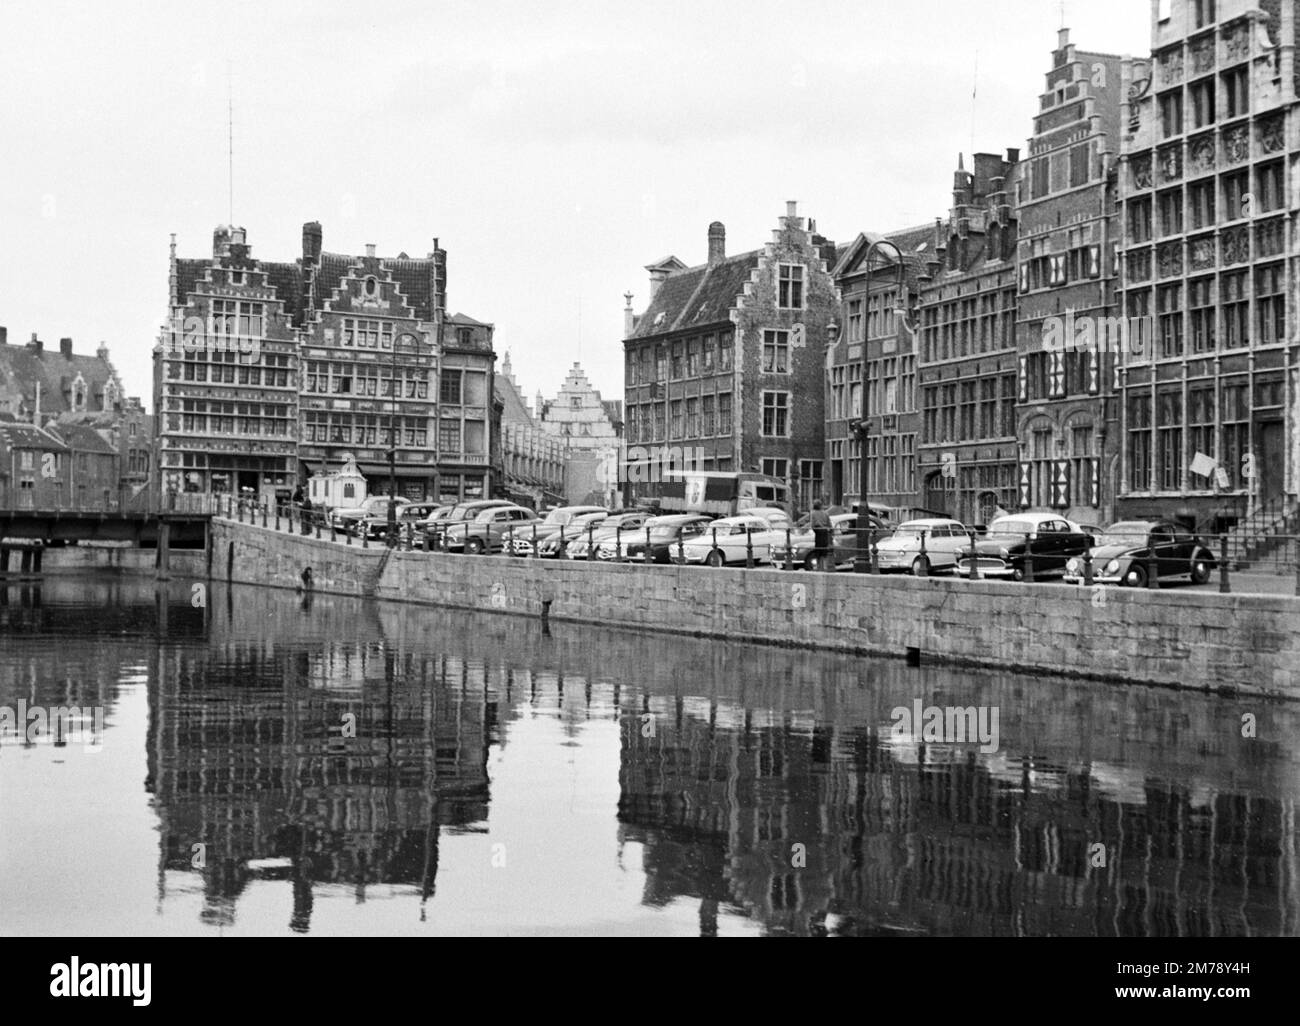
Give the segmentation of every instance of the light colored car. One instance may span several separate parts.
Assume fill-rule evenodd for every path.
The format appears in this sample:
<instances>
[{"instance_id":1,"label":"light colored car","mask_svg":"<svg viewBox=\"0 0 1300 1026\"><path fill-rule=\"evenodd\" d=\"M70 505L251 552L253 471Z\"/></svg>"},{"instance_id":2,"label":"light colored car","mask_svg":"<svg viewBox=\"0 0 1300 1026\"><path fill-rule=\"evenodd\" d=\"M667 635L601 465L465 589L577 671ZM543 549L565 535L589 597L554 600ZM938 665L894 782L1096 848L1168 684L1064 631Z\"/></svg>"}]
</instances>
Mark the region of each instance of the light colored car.
<instances>
[{"instance_id":1,"label":"light colored car","mask_svg":"<svg viewBox=\"0 0 1300 1026\"><path fill-rule=\"evenodd\" d=\"M788 516L781 512L780 516L765 516L749 513L719 520L708 526L704 533L685 542L682 548L686 563L716 567L746 562L751 551L755 565L770 562L772 547L784 544L787 529L793 526Z\"/></svg>"},{"instance_id":2,"label":"light colored car","mask_svg":"<svg viewBox=\"0 0 1300 1026\"><path fill-rule=\"evenodd\" d=\"M501 551L506 533L538 519L535 512L524 507L514 506L484 508L478 511L472 521L451 524L447 527L444 545L447 551L464 551L470 554Z\"/></svg>"},{"instance_id":3,"label":"light colored car","mask_svg":"<svg viewBox=\"0 0 1300 1026\"><path fill-rule=\"evenodd\" d=\"M568 524L543 536L540 524L538 534L537 555L541 558L561 558L570 543L579 538L585 537L588 524L600 525L609 515L606 510L576 515ZM515 555L526 554L531 550L531 527L527 531L521 530L515 533ZM520 537L527 538L529 545L529 549L522 553L517 550L518 541Z\"/></svg>"},{"instance_id":4,"label":"light colored car","mask_svg":"<svg viewBox=\"0 0 1300 1026\"><path fill-rule=\"evenodd\" d=\"M611 515L602 521L590 534L590 547L588 543L589 534L583 533L568 544L565 556L570 559L587 559L592 545L596 548L597 559L611 560L615 558L615 550L620 540L622 549L637 537L638 529L642 528L651 517L647 512L632 512ZM606 540L609 544L608 555L603 551Z\"/></svg>"},{"instance_id":5,"label":"light colored car","mask_svg":"<svg viewBox=\"0 0 1300 1026\"><path fill-rule=\"evenodd\" d=\"M608 514L607 510L602 507L588 505L560 507L549 510L541 521L536 524L536 535L540 546L541 540L559 532L560 527L566 527L566 541L574 535L572 527L577 518L590 516L594 514ZM507 547L508 553L519 556L527 556L532 554L533 544L533 531L530 525L527 530L522 530L511 533Z\"/></svg>"},{"instance_id":6,"label":"light colored car","mask_svg":"<svg viewBox=\"0 0 1300 1026\"><path fill-rule=\"evenodd\" d=\"M790 566L797 570L818 572L853 568L857 553L857 513L831 514L833 562L815 551L815 534L809 527L810 516L803 517L790 536L790 555L784 540L773 546L771 556L774 567L783 570ZM883 538L891 532L878 517L870 516L868 530L875 529L877 539ZM871 540L869 534L865 541Z\"/></svg>"},{"instance_id":7,"label":"light colored car","mask_svg":"<svg viewBox=\"0 0 1300 1026\"><path fill-rule=\"evenodd\" d=\"M920 577L924 566L929 573L947 573L955 569L958 559L971 550L970 531L958 521L942 519L920 519L906 522L898 526L892 535L877 542L878 562L880 572L908 572ZM925 553L922 557L922 540L923 534Z\"/></svg>"}]
</instances>

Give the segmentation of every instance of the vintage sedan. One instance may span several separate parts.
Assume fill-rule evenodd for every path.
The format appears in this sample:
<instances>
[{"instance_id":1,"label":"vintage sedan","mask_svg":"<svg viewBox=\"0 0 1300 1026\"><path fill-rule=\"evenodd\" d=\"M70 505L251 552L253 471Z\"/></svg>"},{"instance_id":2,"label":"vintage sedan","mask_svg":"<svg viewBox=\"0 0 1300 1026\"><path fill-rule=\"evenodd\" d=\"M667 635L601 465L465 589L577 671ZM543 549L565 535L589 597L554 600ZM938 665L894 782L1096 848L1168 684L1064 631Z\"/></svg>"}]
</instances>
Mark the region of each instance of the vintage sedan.
<instances>
[{"instance_id":1,"label":"vintage sedan","mask_svg":"<svg viewBox=\"0 0 1300 1026\"><path fill-rule=\"evenodd\" d=\"M1207 584L1218 565L1208 545L1201 539L1174 522L1166 520L1137 520L1117 523L1096 538L1092 553L1094 583L1141 588L1148 586L1151 555L1155 557L1157 581L1183 577L1198 585ZM1067 564L1064 580L1068 583L1083 583L1085 572L1082 557L1074 557Z\"/></svg>"},{"instance_id":2,"label":"vintage sedan","mask_svg":"<svg viewBox=\"0 0 1300 1026\"><path fill-rule=\"evenodd\" d=\"M566 527L566 541L576 533L571 529L577 519L597 514L608 514L604 507L589 506L570 506L553 508L547 512L545 518L538 523L536 534L539 544L542 539L558 533L561 527ZM533 532L530 528L512 533L506 550L511 554L518 556L529 556L533 554Z\"/></svg>"},{"instance_id":3,"label":"vintage sedan","mask_svg":"<svg viewBox=\"0 0 1300 1026\"><path fill-rule=\"evenodd\" d=\"M857 554L857 515L852 513L831 515L832 531L833 567L824 554L815 553L815 537L809 526L810 516L804 516L791 534L789 548L794 551L791 558L784 538L771 549L771 561L775 568L784 570L788 566L813 572L833 569L837 570L852 567ZM877 516L871 516L869 522L878 539L891 530Z\"/></svg>"},{"instance_id":4,"label":"vintage sedan","mask_svg":"<svg viewBox=\"0 0 1300 1026\"><path fill-rule=\"evenodd\" d=\"M709 516L689 514L654 517L645 523L635 534L624 538L625 558L633 562L647 562L647 543L649 554L648 562L656 564L668 564L677 562L679 555L687 540L702 535L713 521ZM615 559L616 540L608 539L600 545L598 554L599 559Z\"/></svg>"},{"instance_id":5,"label":"vintage sedan","mask_svg":"<svg viewBox=\"0 0 1300 1026\"><path fill-rule=\"evenodd\" d=\"M542 525L538 526L536 555L541 558L561 558L565 555L568 545L579 538L585 538L588 523L598 526L610 515L606 510L579 514L558 529L551 529L550 533L543 533ZM531 542L532 536L530 527L515 532L512 538L511 547L514 555L528 555L532 548ZM527 541L527 547L521 551L520 540Z\"/></svg>"},{"instance_id":6,"label":"vintage sedan","mask_svg":"<svg viewBox=\"0 0 1300 1026\"><path fill-rule=\"evenodd\" d=\"M413 502L397 508L396 522L400 536L405 537L411 527L423 532L425 523L429 517L444 507L437 503L420 503ZM388 525L386 510L366 518L354 526L354 531L359 537L363 532L369 539L381 539L386 536Z\"/></svg>"},{"instance_id":7,"label":"vintage sedan","mask_svg":"<svg viewBox=\"0 0 1300 1026\"><path fill-rule=\"evenodd\" d=\"M877 543L878 562L881 573L909 572L916 577L926 573L944 573L953 571L960 557L969 554L971 548L970 531L960 522L944 519L921 519L903 523L888 537ZM922 555L922 541L924 537L924 551Z\"/></svg>"},{"instance_id":8,"label":"vintage sedan","mask_svg":"<svg viewBox=\"0 0 1300 1026\"><path fill-rule=\"evenodd\" d=\"M370 517L381 516L386 518L388 505L390 500L387 495L374 495L364 500L360 506L349 508L337 508L330 512L329 519L335 529L347 533L353 532L358 524ZM410 504L411 500L402 496L395 496L392 500L397 507L399 515L403 507Z\"/></svg>"},{"instance_id":9,"label":"vintage sedan","mask_svg":"<svg viewBox=\"0 0 1300 1026\"><path fill-rule=\"evenodd\" d=\"M591 548L596 548L597 559L614 560L614 550L620 539L623 546L636 537L637 531L651 518L648 512L627 512L610 515L603 520L589 533L585 532L574 538L568 545L565 555L567 559L582 560L588 559ZM602 543L608 540L610 545L609 555L605 555L601 553Z\"/></svg>"},{"instance_id":10,"label":"vintage sedan","mask_svg":"<svg viewBox=\"0 0 1300 1026\"><path fill-rule=\"evenodd\" d=\"M472 520L450 524L445 531L443 546L448 551L463 551L472 555L501 551L506 534L539 519L533 510L517 506L484 507L476 513Z\"/></svg>"},{"instance_id":11,"label":"vintage sedan","mask_svg":"<svg viewBox=\"0 0 1300 1026\"><path fill-rule=\"evenodd\" d=\"M1049 513L1023 513L1000 517L990 524L986 536L975 544L976 564L980 576L1021 581L1026 577L1026 553L1032 554L1034 578L1062 575L1070 559L1083 554L1092 545L1093 537L1060 515ZM962 576L971 576L971 560L969 551L965 551L958 557L955 572Z\"/></svg>"},{"instance_id":12,"label":"vintage sedan","mask_svg":"<svg viewBox=\"0 0 1300 1026\"><path fill-rule=\"evenodd\" d=\"M784 543L786 529L793 525L787 517L753 515L748 513L743 515L721 519L709 525L703 534L686 542L682 547L686 563L714 567L746 563L751 551L754 564L769 563L772 546Z\"/></svg>"}]
</instances>

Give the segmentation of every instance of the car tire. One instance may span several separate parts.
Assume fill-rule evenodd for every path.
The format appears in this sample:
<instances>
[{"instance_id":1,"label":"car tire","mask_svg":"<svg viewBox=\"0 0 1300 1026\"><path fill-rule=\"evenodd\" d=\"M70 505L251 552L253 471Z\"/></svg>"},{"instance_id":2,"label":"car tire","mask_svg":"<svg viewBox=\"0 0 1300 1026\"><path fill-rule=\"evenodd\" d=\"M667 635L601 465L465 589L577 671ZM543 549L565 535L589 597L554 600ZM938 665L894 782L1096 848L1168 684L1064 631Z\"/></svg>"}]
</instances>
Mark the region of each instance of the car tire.
<instances>
[{"instance_id":1,"label":"car tire","mask_svg":"<svg viewBox=\"0 0 1300 1026\"><path fill-rule=\"evenodd\" d=\"M1011 578L1014 582L1023 582L1025 579L1025 574L1023 568L1016 568L1012 571Z\"/></svg>"},{"instance_id":2,"label":"car tire","mask_svg":"<svg viewBox=\"0 0 1300 1026\"><path fill-rule=\"evenodd\" d=\"M1209 558L1203 551L1198 550L1194 555L1191 564L1190 578L1192 583L1196 585L1203 585L1209 582L1211 575L1211 570Z\"/></svg>"},{"instance_id":3,"label":"car tire","mask_svg":"<svg viewBox=\"0 0 1300 1026\"><path fill-rule=\"evenodd\" d=\"M466 552L471 555L479 555L483 552L484 544L482 540L477 538L472 538L466 542Z\"/></svg>"},{"instance_id":4,"label":"car tire","mask_svg":"<svg viewBox=\"0 0 1300 1026\"><path fill-rule=\"evenodd\" d=\"M924 567L927 577L931 571L931 566L928 558L922 556L918 556L911 565L910 571L912 576L917 577L923 576L922 569Z\"/></svg>"},{"instance_id":5,"label":"car tire","mask_svg":"<svg viewBox=\"0 0 1300 1026\"><path fill-rule=\"evenodd\" d=\"M1123 586L1138 589L1147 588L1148 578L1146 569L1142 566L1135 563L1126 570L1122 582Z\"/></svg>"},{"instance_id":6,"label":"car tire","mask_svg":"<svg viewBox=\"0 0 1300 1026\"><path fill-rule=\"evenodd\" d=\"M804 569L809 572L823 572L823 559L818 556L810 556L805 560Z\"/></svg>"},{"instance_id":7,"label":"car tire","mask_svg":"<svg viewBox=\"0 0 1300 1026\"><path fill-rule=\"evenodd\" d=\"M726 563L725 557L720 550L714 549L709 554L706 561L708 566L716 569L725 567Z\"/></svg>"}]
</instances>

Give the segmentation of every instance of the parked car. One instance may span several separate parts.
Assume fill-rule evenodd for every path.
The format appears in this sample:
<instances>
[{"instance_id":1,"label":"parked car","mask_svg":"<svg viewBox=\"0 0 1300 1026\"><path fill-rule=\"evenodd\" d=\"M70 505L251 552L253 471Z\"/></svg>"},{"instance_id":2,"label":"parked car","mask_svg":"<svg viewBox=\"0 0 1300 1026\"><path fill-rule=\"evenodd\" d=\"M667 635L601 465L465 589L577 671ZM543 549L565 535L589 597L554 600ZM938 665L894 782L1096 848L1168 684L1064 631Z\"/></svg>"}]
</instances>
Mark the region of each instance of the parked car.
<instances>
[{"instance_id":1,"label":"parked car","mask_svg":"<svg viewBox=\"0 0 1300 1026\"><path fill-rule=\"evenodd\" d=\"M569 559L587 559L591 548L595 546L598 559L613 560L620 536L623 545L635 538L637 532L650 518L649 514L642 512L625 512L608 516L593 529L589 537L585 532L577 536L568 544L565 556ZM608 539L610 547L607 555L602 554L602 544Z\"/></svg>"},{"instance_id":2,"label":"parked car","mask_svg":"<svg viewBox=\"0 0 1300 1026\"><path fill-rule=\"evenodd\" d=\"M898 526L892 535L877 543L878 563L881 573L908 572L920 577L924 564L928 573L947 572L954 570L960 557L969 554L971 546L969 530L960 522L946 519L921 519L906 522ZM926 552L922 555L922 533Z\"/></svg>"},{"instance_id":3,"label":"parked car","mask_svg":"<svg viewBox=\"0 0 1300 1026\"><path fill-rule=\"evenodd\" d=\"M587 523L599 525L610 515L606 510L578 514L567 524L549 534L543 536L539 526L538 534L537 555L541 558L562 558L569 544L576 539L585 535ZM529 548L522 554L528 554L531 550L531 529L527 532L521 531L515 533L513 543L515 554L519 556L518 545L520 537L527 539Z\"/></svg>"},{"instance_id":4,"label":"parked car","mask_svg":"<svg viewBox=\"0 0 1300 1026\"><path fill-rule=\"evenodd\" d=\"M372 517L387 517L389 498L386 494L367 497L358 507L335 509L329 515L330 522L336 530L347 532L354 530L357 524ZM395 496L392 501L399 507L399 515L402 507L410 504L411 500L402 496Z\"/></svg>"},{"instance_id":5,"label":"parked car","mask_svg":"<svg viewBox=\"0 0 1300 1026\"><path fill-rule=\"evenodd\" d=\"M629 561L659 564L669 564L677 561L679 549L687 540L703 533L712 522L712 517L686 514L655 517L647 520L635 534L624 538L625 556ZM598 551L598 559L612 559L615 555L615 540L605 540ZM649 557L647 561L647 542L649 547Z\"/></svg>"},{"instance_id":6,"label":"parked car","mask_svg":"<svg viewBox=\"0 0 1300 1026\"><path fill-rule=\"evenodd\" d=\"M1031 540L1035 578L1063 574L1070 559L1080 555L1092 545L1093 538L1079 527L1056 514L1048 513L1021 513L998 518L989 525L987 535L976 543L976 562L981 576L1022 581L1025 575L1026 537ZM971 559L968 551L964 551L957 560L956 573L963 576L971 576Z\"/></svg>"},{"instance_id":7,"label":"parked car","mask_svg":"<svg viewBox=\"0 0 1300 1026\"><path fill-rule=\"evenodd\" d=\"M403 537L412 524L423 531L423 524L430 515L442 507L437 503L420 503L412 502L397 509L397 527ZM387 508L378 514L366 517L355 526L357 535L364 533L369 539L385 538L388 527Z\"/></svg>"},{"instance_id":8,"label":"parked car","mask_svg":"<svg viewBox=\"0 0 1300 1026\"><path fill-rule=\"evenodd\" d=\"M450 523L446 529L444 546L447 551L465 551L470 555L502 551L504 538L511 529L535 522L539 519L534 511L525 507L511 505L486 507L477 510L472 520Z\"/></svg>"},{"instance_id":9,"label":"parked car","mask_svg":"<svg viewBox=\"0 0 1300 1026\"><path fill-rule=\"evenodd\" d=\"M1203 585L1209 581L1217 563L1209 546L1200 538L1174 522L1166 520L1140 520L1115 523L1096 539L1092 551L1094 583L1142 588L1148 585L1148 559L1155 553L1157 579L1186 578L1194 584ZM1084 576L1083 558L1075 557L1068 562L1064 579L1068 583L1082 583Z\"/></svg>"},{"instance_id":10,"label":"parked car","mask_svg":"<svg viewBox=\"0 0 1300 1026\"><path fill-rule=\"evenodd\" d=\"M560 527L566 527L566 540L574 534L570 529L576 518L590 515L608 513L603 507L593 506L569 506L550 509L537 525L537 537L540 545L541 539L558 533ZM515 532L511 535L509 549L511 554L519 556L532 555L533 535L531 528L527 531Z\"/></svg>"},{"instance_id":11,"label":"parked car","mask_svg":"<svg viewBox=\"0 0 1300 1026\"><path fill-rule=\"evenodd\" d=\"M770 562L772 546L784 542L786 529L793 525L787 516L764 516L747 513L739 516L721 519L709 525L702 534L687 541L682 547L687 564L706 564L712 567L720 567L730 564L745 563L751 550L755 564Z\"/></svg>"},{"instance_id":12,"label":"parked car","mask_svg":"<svg viewBox=\"0 0 1300 1026\"><path fill-rule=\"evenodd\" d=\"M809 526L810 516L805 516L799 521L790 537L790 547L793 551L793 559L788 559L787 546L783 537L779 544L772 546L771 560L776 569L785 569L789 562L796 569L815 571L832 569L825 557L814 554L815 538ZM857 553L857 515L853 513L831 514L832 531L833 569L852 567ZM890 529L879 518L873 515L868 521L879 537Z\"/></svg>"},{"instance_id":13,"label":"parked car","mask_svg":"<svg viewBox=\"0 0 1300 1026\"><path fill-rule=\"evenodd\" d=\"M444 537L451 526L471 522L482 509L516 507L515 503L505 500L472 500L456 504L443 516L434 515L437 518L426 521L426 530L434 547L443 548Z\"/></svg>"}]
</instances>

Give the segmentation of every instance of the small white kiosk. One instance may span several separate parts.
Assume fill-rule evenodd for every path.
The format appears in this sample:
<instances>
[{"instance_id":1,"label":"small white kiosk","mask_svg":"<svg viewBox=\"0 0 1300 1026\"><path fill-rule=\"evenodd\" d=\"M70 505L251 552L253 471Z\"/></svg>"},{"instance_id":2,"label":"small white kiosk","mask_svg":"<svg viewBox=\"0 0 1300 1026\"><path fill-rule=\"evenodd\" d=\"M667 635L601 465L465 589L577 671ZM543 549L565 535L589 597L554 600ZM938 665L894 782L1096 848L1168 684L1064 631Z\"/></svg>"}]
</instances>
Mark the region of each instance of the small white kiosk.
<instances>
[{"instance_id":1,"label":"small white kiosk","mask_svg":"<svg viewBox=\"0 0 1300 1026\"><path fill-rule=\"evenodd\" d=\"M368 493L366 480L359 470L354 455L345 452L342 456L343 464L338 471L328 474L318 472L309 479L308 497L313 507L330 509L346 509L358 507L367 497Z\"/></svg>"}]
</instances>

